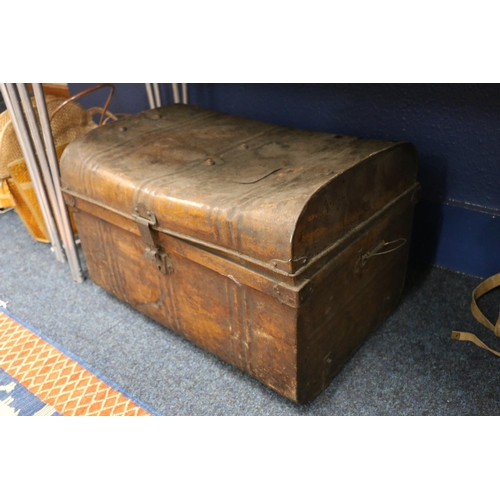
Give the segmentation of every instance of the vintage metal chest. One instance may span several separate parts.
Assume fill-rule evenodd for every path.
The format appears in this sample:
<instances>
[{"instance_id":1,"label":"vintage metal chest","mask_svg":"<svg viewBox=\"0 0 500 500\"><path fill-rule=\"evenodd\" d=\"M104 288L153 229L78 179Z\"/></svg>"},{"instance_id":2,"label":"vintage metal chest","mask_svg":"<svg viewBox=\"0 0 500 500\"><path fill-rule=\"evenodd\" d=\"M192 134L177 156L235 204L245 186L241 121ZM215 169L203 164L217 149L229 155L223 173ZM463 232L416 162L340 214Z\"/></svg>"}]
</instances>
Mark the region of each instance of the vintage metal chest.
<instances>
[{"instance_id":1,"label":"vintage metal chest","mask_svg":"<svg viewBox=\"0 0 500 500\"><path fill-rule=\"evenodd\" d=\"M416 191L416 150L409 144L356 138L287 128L186 105L172 105L134 115L91 131L68 146L61 160L61 179L66 202L72 207L91 280L123 301L219 357L236 366L293 401L306 404L326 388L334 376L366 338L393 311L403 289Z\"/></svg>"}]
</instances>

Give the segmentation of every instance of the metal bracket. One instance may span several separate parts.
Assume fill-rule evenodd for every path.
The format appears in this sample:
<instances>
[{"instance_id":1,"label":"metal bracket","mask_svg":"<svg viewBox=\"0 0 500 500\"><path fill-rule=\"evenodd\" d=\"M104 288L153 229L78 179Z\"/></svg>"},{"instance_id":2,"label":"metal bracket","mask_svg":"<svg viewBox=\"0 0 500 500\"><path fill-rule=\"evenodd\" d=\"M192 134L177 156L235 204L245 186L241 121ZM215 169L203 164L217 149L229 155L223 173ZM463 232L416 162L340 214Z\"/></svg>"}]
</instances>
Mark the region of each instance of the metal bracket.
<instances>
[{"instance_id":1,"label":"metal bracket","mask_svg":"<svg viewBox=\"0 0 500 500\"><path fill-rule=\"evenodd\" d=\"M133 215L143 241L146 246L144 254L145 258L152 261L158 270L159 270L164 274L169 274L173 272L173 265L171 260L167 253L161 250L155 241L153 225L154 227L157 223L156 215L142 204L139 204L134 207L134 213Z\"/></svg>"}]
</instances>

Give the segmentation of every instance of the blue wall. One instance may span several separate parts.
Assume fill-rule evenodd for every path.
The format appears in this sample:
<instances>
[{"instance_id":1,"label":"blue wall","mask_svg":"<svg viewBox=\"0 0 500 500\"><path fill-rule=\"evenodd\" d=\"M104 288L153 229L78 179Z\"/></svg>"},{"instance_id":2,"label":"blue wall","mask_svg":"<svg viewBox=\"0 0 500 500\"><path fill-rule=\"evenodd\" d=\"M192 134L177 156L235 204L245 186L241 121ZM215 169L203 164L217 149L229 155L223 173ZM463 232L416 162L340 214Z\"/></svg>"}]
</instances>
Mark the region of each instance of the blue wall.
<instances>
[{"instance_id":1,"label":"blue wall","mask_svg":"<svg viewBox=\"0 0 500 500\"><path fill-rule=\"evenodd\" d=\"M464 84L189 84L190 102L201 106L284 125L357 136L413 142L419 153L419 179L422 185L422 201L417 205L412 244L412 258L482 277L500 272L500 184L499 180L500 146L500 85ZM111 109L116 112L136 112L149 108L144 84L116 84L117 90ZM106 91L101 89L102 95L83 98L81 103L88 106L104 102ZM172 102L170 84L161 84L163 103ZM71 93L75 93L93 84L70 84Z\"/></svg>"}]
</instances>

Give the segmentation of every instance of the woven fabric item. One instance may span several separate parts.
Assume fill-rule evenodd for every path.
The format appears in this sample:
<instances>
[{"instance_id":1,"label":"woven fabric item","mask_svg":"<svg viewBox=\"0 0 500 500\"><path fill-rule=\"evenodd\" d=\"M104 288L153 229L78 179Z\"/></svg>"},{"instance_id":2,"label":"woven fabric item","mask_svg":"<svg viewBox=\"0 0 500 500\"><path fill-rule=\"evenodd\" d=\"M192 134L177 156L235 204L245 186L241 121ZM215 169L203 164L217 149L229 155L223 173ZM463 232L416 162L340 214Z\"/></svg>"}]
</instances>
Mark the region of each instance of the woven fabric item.
<instances>
[{"instance_id":1,"label":"woven fabric item","mask_svg":"<svg viewBox=\"0 0 500 500\"><path fill-rule=\"evenodd\" d=\"M52 118L51 125L54 141L56 147L67 144L79 136L98 126L92 119L92 115L96 113L94 109L88 111L75 102L69 102ZM23 159L23 155L12 124L8 110L0 114L0 180L9 177L8 167L12 163ZM65 99L48 95L46 98L47 110L50 117L57 107L63 103ZM38 121L38 112L34 98L32 98L32 103ZM41 130L40 122L38 123L40 132Z\"/></svg>"},{"instance_id":2,"label":"woven fabric item","mask_svg":"<svg viewBox=\"0 0 500 500\"><path fill-rule=\"evenodd\" d=\"M2 378L0 372L0 415L21 415L23 411L21 400L16 398L14 390L19 385L40 400L39 407L32 415L51 415L56 413L65 416L148 416L155 413L148 410L144 404L133 400L120 390L90 371L40 336L0 309L0 367L11 379ZM7 394L4 398L1 390Z\"/></svg>"},{"instance_id":3,"label":"woven fabric item","mask_svg":"<svg viewBox=\"0 0 500 500\"><path fill-rule=\"evenodd\" d=\"M16 139L16 144L12 144L11 148L5 154L5 159L1 152L4 141L7 145L12 143L12 134L13 128L11 122L10 116L7 110L0 114L0 181L8 177L8 169L7 171L8 158L12 152L12 157L14 158L19 147Z\"/></svg>"},{"instance_id":4,"label":"woven fabric item","mask_svg":"<svg viewBox=\"0 0 500 500\"><path fill-rule=\"evenodd\" d=\"M25 161L13 126L7 110L0 114L0 208L7 208L13 206L34 239L46 243L50 242L49 237ZM74 101L68 102L52 117L53 113L67 100L63 98L47 95L46 100L48 114L51 119L51 127L58 160L67 145L79 136L99 126L93 120L93 116L102 112L102 108L95 107L87 110ZM42 134L35 98L31 99L40 132ZM108 119L117 119L117 117L108 111L106 115ZM76 235L76 228L71 212L70 217L73 228Z\"/></svg>"},{"instance_id":5,"label":"woven fabric item","mask_svg":"<svg viewBox=\"0 0 500 500\"><path fill-rule=\"evenodd\" d=\"M4 197L7 203L10 202L28 230L31 236L36 240L48 244L50 240L40 207L37 200L36 193L25 163L22 159L10 164L8 169L10 176L1 183L7 187ZM56 151L58 160L67 144L57 146ZM69 214L74 234L77 234L76 227L71 210ZM7 208L1 205L2 197L0 197L0 208Z\"/></svg>"},{"instance_id":6,"label":"woven fabric item","mask_svg":"<svg viewBox=\"0 0 500 500\"><path fill-rule=\"evenodd\" d=\"M10 166L9 171L11 175L7 180L10 191L15 203L15 209L32 236L38 241L45 242L50 242L39 204L38 204L35 191L24 161L22 160Z\"/></svg>"},{"instance_id":7,"label":"woven fabric item","mask_svg":"<svg viewBox=\"0 0 500 500\"><path fill-rule=\"evenodd\" d=\"M0 180L0 209L2 209L9 208L14 206L14 201L8 187L7 182L6 180Z\"/></svg>"}]
</instances>

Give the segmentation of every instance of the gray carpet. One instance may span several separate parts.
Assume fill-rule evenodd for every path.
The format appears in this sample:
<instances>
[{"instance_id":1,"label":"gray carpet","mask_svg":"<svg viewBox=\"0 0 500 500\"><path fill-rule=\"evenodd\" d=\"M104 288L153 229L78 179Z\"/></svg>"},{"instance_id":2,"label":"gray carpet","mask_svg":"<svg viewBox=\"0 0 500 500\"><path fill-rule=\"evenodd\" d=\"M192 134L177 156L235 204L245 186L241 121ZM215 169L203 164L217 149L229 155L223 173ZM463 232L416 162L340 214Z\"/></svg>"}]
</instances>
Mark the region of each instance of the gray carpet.
<instances>
[{"instance_id":1,"label":"gray carpet","mask_svg":"<svg viewBox=\"0 0 500 500\"><path fill-rule=\"evenodd\" d=\"M83 359L97 370L164 415L500 415L499 359L471 344L449 340L453 328L475 332L496 349L500 349L500 341L472 318L469 309L470 294L480 279L437 268L425 268L411 263L403 297L397 309L380 329L376 331L338 375L328 389L309 405L301 407L290 402L228 364L205 352L118 301L87 279L82 285L71 281L68 267L55 260L48 246L32 239L13 211L0 216L0 300L8 301L8 309L20 318ZM500 294L493 292L481 300L482 307L492 320L498 313Z\"/></svg>"}]
</instances>

